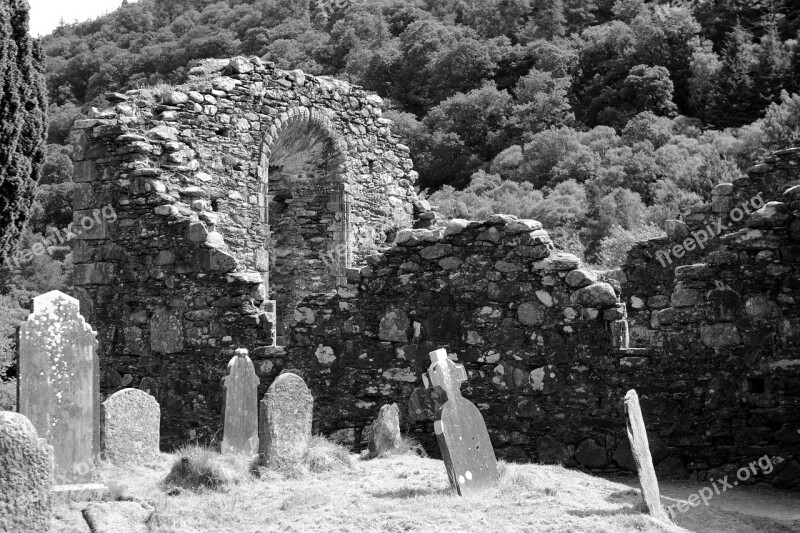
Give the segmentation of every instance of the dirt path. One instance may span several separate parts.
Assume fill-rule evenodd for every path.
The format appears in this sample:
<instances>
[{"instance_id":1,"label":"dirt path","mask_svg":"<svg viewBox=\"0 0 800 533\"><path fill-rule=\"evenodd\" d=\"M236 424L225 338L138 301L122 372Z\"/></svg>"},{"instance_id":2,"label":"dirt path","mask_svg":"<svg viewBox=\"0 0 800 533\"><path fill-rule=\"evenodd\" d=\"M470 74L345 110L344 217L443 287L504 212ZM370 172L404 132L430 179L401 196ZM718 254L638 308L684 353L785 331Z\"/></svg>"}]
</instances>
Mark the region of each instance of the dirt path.
<instances>
[{"instance_id":1,"label":"dirt path","mask_svg":"<svg viewBox=\"0 0 800 533\"><path fill-rule=\"evenodd\" d=\"M772 532L800 533L800 491L788 491L778 490L766 485L736 486L710 498L707 507L701 503L696 507L690 508L684 513L676 513L676 523L687 529L700 533L718 533L722 531L735 531L739 533L753 532L762 533ZM705 487L711 487L710 483L683 481L659 481L664 506L676 505L681 501L686 502L691 495L696 494ZM635 477L611 478L618 482L638 489L638 481ZM719 529L722 527L731 527L736 529Z\"/></svg>"}]
</instances>

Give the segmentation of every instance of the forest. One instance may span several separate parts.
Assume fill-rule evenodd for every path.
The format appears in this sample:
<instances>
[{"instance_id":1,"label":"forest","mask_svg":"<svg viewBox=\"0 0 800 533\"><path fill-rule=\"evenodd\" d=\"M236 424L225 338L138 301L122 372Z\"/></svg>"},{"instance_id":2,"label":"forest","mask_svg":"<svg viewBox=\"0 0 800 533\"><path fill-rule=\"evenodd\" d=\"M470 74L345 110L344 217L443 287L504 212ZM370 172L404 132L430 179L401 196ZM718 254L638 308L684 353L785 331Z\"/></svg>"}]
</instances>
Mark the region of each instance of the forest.
<instances>
[{"instance_id":1,"label":"forest","mask_svg":"<svg viewBox=\"0 0 800 533\"><path fill-rule=\"evenodd\" d=\"M72 168L68 136L73 121L105 103L104 94L148 85L182 83L195 60L254 54L283 68L336 76L383 96L385 116L395 121L394 130L409 147L420 178L418 188L445 217L479 219L497 211L540 220L562 246L595 266L618 267L632 242L661 235L663 223L709 197L712 186L738 178L769 151L800 144L800 4L791 0L224 0L138 0L96 20L80 23L63 22L53 33L42 38L49 101L46 158L31 218L19 246L27 247L71 223ZM31 296L55 288L69 291L71 270L69 247L57 245L23 265L4 265L0 274L0 373L12 342L13 324L26 315Z\"/></svg>"}]
</instances>

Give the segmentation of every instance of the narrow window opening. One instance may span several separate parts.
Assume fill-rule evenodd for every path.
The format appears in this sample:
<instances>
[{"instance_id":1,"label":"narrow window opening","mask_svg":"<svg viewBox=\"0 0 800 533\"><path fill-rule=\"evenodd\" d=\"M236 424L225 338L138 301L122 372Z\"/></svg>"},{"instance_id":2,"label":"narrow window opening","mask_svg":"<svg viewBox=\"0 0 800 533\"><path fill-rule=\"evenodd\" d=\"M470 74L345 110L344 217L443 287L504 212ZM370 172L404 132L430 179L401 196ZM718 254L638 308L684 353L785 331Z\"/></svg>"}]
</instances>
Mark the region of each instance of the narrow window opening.
<instances>
[{"instance_id":1,"label":"narrow window opening","mask_svg":"<svg viewBox=\"0 0 800 533\"><path fill-rule=\"evenodd\" d=\"M765 392L765 382L764 378L747 378L747 392L756 394Z\"/></svg>"}]
</instances>

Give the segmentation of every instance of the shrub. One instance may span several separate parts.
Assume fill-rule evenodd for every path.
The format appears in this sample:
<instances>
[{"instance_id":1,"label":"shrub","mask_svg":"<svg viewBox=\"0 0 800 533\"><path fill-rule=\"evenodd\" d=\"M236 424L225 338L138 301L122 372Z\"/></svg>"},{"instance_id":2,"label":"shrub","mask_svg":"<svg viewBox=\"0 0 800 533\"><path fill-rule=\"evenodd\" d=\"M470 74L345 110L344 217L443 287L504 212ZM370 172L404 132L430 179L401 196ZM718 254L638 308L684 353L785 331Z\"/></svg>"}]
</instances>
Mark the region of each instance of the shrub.
<instances>
[{"instance_id":1,"label":"shrub","mask_svg":"<svg viewBox=\"0 0 800 533\"><path fill-rule=\"evenodd\" d=\"M207 448L198 446L184 446L176 451L177 458L170 472L164 480L165 486L178 487L198 491L203 489L222 490L231 482L230 477L219 462L219 454Z\"/></svg>"}]
</instances>

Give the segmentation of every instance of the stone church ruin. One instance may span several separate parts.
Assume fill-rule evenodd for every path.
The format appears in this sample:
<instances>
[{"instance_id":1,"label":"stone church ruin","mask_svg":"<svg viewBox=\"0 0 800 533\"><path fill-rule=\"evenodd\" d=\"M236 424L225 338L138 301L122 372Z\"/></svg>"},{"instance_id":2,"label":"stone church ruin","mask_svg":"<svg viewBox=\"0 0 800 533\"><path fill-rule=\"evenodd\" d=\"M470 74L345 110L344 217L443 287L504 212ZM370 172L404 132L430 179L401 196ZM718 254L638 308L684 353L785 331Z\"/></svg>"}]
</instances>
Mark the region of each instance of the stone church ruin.
<instances>
[{"instance_id":1,"label":"stone church ruin","mask_svg":"<svg viewBox=\"0 0 800 533\"><path fill-rule=\"evenodd\" d=\"M481 410L498 457L523 461L559 462L601 470L615 466L635 470L619 399L631 388L639 391L657 473L705 479L765 454L781 458L772 480L787 487L800 482L800 309L800 168L800 148L776 154L736 183L717 186L712 201L671 226L669 237L636 245L621 270L595 271L583 267L577 257L559 250L538 222L498 214L485 221L437 222L434 210L414 193L415 177L408 149L390 131L391 121L381 117L381 99L342 81L277 69L256 59L237 58L196 67L187 85L108 95L114 106L75 123L73 138L77 188L73 207L78 218L111 204L118 217L82 234L74 243L75 278L85 316L98 331L102 391L105 396L130 385L152 392L162 407L162 445L222 438L223 377L236 349L247 348L260 381L259 398L284 369L303 377L314 397L314 429L348 443L362 443L381 405L397 402L403 429L419 435L429 446L435 401L421 383L430 352L444 347L468 372L461 391ZM657 255L721 216L727 221L727 232L664 265ZM727 220L732 209L760 192L766 206L738 220Z\"/></svg>"}]
</instances>

